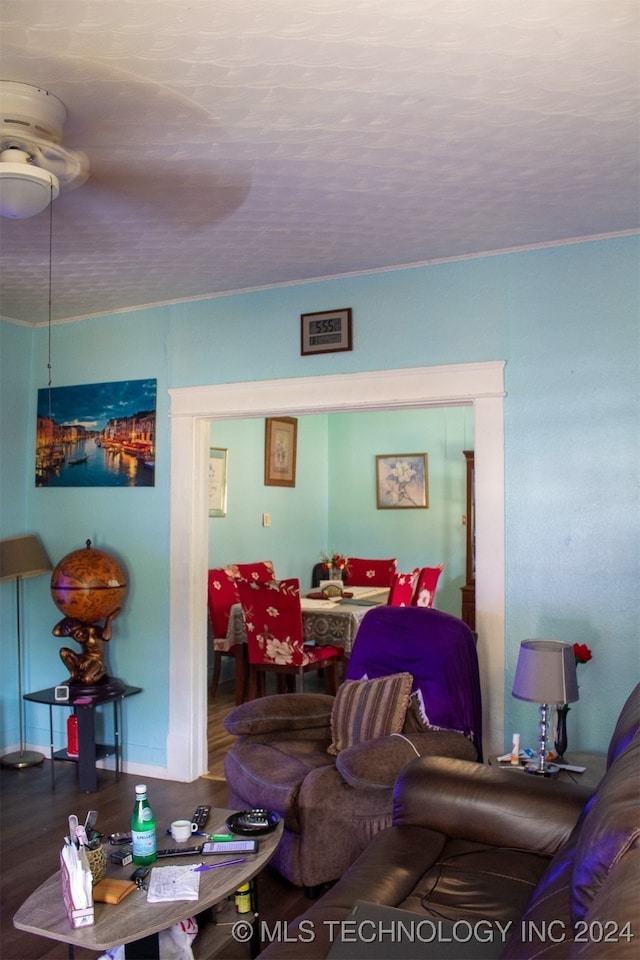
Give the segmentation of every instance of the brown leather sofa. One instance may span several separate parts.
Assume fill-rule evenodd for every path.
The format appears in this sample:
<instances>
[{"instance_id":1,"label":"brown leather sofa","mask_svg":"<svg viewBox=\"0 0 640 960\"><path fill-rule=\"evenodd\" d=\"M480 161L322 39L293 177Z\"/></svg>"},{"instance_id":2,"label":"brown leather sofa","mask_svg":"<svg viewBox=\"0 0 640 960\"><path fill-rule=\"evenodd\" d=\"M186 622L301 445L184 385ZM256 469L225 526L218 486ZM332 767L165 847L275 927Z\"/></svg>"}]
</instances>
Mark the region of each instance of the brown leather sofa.
<instances>
[{"instance_id":1,"label":"brown leather sofa","mask_svg":"<svg viewBox=\"0 0 640 960\"><path fill-rule=\"evenodd\" d=\"M287 937L272 942L259 956L264 959L336 956L406 958L400 943L390 944L382 954L371 947L368 953L336 950L341 928L336 922L348 919L357 901L396 908L432 921L461 922L460 934L488 921L494 937L492 956L520 960L535 958L582 958L596 960L638 957L640 939L640 684L630 695L621 712L609 746L606 773L594 794L569 782L534 778L521 772L439 757L422 757L411 762L400 775L394 793L394 825L379 833L336 885L287 928ZM419 954L427 960L447 956L466 960L475 955L468 944L445 954L437 935Z\"/></svg>"}]
</instances>

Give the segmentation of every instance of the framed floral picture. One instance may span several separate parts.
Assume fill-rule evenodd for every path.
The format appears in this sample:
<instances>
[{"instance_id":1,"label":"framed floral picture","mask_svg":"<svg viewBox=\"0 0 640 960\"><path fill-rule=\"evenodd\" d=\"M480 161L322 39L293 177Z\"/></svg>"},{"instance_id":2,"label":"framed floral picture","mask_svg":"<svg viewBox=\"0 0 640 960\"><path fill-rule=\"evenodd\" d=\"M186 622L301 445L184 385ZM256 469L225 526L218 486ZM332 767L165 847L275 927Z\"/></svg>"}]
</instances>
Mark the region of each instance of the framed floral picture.
<instances>
[{"instance_id":1,"label":"framed floral picture","mask_svg":"<svg viewBox=\"0 0 640 960\"><path fill-rule=\"evenodd\" d=\"M227 473L228 453L227 449L211 447L209 455L208 488L208 495L209 517L225 517L227 513Z\"/></svg>"},{"instance_id":2,"label":"framed floral picture","mask_svg":"<svg viewBox=\"0 0 640 960\"><path fill-rule=\"evenodd\" d=\"M264 485L295 487L296 472L297 418L266 418L265 446Z\"/></svg>"},{"instance_id":3,"label":"framed floral picture","mask_svg":"<svg viewBox=\"0 0 640 960\"><path fill-rule=\"evenodd\" d=\"M428 457L426 453L419 454L383 455L376 455L377 509L416 509L428 507Z\"/></svg>"}]
</instances>

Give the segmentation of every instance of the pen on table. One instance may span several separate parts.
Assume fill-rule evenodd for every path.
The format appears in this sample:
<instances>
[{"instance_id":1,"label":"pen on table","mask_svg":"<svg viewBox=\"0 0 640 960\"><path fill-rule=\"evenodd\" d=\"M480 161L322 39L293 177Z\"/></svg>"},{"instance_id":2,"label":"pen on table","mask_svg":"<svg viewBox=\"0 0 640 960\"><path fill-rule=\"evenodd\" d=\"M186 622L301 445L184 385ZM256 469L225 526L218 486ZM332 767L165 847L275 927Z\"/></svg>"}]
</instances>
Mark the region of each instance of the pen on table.
<instances>
[{"instance_id":1,"label":"pen on table","mask_svg":"<svg viewBox=\"0 0 640 960\"><path fill-rule=\"evenodd\" d=\"M209 839L213 841L230 841L234 839L234 835L230 833L222 834L213 834L209 835Z\"/></svg>"},{"instance_id":2,"label":"pen on table","mask_svg":"<svg viewBox=\"0 0 640 960\"><path fill-rule=\"evenodd\" d=\"M194 872L203 872L220 867L224 867L228 865L233 865L246 862L246 858L240 858L232 860L211 864L203 864L198 866L194 868Z\"/></svg>"}]
</instances>

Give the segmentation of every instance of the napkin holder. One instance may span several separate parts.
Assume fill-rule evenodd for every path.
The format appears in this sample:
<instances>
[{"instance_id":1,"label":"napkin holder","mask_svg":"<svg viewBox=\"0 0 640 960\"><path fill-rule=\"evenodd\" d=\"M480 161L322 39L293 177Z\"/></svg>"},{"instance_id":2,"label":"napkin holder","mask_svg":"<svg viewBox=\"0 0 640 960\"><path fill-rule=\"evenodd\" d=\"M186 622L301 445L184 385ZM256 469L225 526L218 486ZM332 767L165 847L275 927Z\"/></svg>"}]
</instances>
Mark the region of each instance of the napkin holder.
<instances>
[{"instance_id":1,"label":"napkin holder","mask_svg":"<svg viewBox=\"0 0 640 960\"><path fill-rule=\"evenodd\" d=\"M339 580L321 580L319 584L319 589L323 597L327 599L334 599L343 596L343 583Z\"/></svg>"},{"instance_id":2,"label":"napkin holder","mask_svg":"<svg viewBox=\"0 0 640 960\"><path fill-rule=\"evenodd\" d=\"M65 857L65 850L61 852L60 857L61 875L64 901L68 917L72 927L77 928L94 925L94 908L92 894L87 895L87 890L91 891L93 882L90 867L84 850L80 847L71 858Z\"/></svg>"}]
</instances>

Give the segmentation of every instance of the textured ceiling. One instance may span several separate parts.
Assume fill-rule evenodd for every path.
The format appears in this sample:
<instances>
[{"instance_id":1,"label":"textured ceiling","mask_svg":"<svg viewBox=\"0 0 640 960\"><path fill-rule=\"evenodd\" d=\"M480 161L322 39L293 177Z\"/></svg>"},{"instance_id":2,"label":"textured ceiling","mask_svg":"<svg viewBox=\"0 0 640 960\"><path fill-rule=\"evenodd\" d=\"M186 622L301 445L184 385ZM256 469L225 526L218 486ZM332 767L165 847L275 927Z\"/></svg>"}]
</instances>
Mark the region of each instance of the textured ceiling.
<instances>
[{"instance_id":1,"label":"textured ceiling","mask_svg":"<svg viewBox=\"0 0 640 960\"><path fill-rule=\"evenodd\" d=\"M0 76L46 88L68 106L64 145L86 151L92 164L89 181L53 204L52 318L69 319L225 292L636 230L639 226L639 0L189 0L0 0ZM49 212L30 220L0 220L1 315L28 323L45 323L48 315Z\"/></svg>"}]
</instances>

